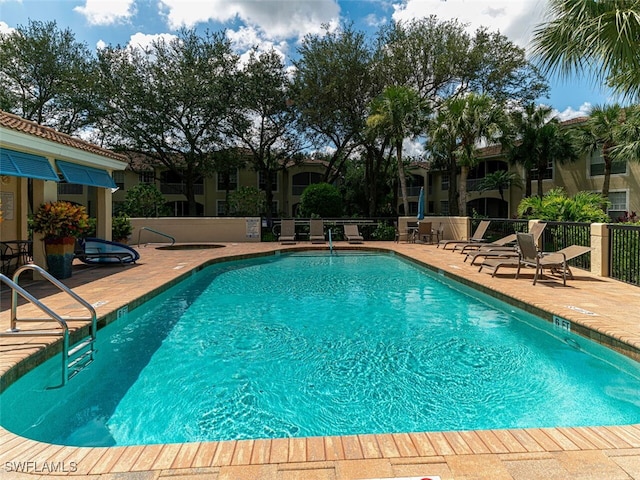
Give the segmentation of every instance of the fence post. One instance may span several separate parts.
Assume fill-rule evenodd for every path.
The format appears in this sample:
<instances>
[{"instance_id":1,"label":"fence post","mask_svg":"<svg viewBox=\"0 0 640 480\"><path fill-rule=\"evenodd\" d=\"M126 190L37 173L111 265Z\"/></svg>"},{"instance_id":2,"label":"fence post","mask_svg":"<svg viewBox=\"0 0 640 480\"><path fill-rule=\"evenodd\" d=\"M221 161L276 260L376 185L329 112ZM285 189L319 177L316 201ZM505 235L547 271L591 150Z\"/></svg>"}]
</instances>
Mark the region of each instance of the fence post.
<instances>
[{"instance_id":1,"label":"fence post","mask_svg":"<svg viewBox=\"0 0 640 480\"><path fill-rule=\"evenodd\" d=\"M591 239L590 244L592 249L591 252L591 273L603 277L609 277L610 238L608 225L603 223L591 223Z\"/></svg>"}]
</instances>

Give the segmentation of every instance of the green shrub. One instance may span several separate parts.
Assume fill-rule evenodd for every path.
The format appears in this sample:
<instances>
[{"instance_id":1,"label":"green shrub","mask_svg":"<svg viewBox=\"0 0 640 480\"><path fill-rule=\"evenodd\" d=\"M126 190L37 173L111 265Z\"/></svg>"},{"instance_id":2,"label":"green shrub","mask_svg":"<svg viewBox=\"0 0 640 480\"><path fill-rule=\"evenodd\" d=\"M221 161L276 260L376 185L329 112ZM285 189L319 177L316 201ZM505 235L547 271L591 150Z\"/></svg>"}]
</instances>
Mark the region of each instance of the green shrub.
<instances>
[{"instance_id":1,"label":"green shrub","mask_svg":"<svg viewBox=\"0 0 640 480\"><path fill-rule=\"evenodd\" d=\"M382 241L387 241L394 240L395 238L396 231L395 227L383 224L378 222L376 230L372 234L372 238Z\"/></svg>"},{"instance_id":2,"label":"green shrub","mask_svg":"<svg viewBox=\"0 0 640 480\"><path fill-rule=\"evenodd\" d=\"M326 183L319 183L310 185L306 187L301 196L300 211L301 216L306 217L319 217L323 218L332 217L341 217L343 213L343 202L339 190L333 185Z\"/></svg>"},{"instance_id":3,"label":"green shrub","mask_svg":"<svg viewBox=\"0 0 640 480\"><path fill-rule=\"evenodd\" d=\"M543 197L534 196L523 199L518 206L517 213L522 218L527 218L551 221L586 222L608 222L608 216L605 211L607 200L601 194L583 191L579 192L574 197L568 197L562 188L555 188L546 193Z\"/></svg>"}]
</instances>

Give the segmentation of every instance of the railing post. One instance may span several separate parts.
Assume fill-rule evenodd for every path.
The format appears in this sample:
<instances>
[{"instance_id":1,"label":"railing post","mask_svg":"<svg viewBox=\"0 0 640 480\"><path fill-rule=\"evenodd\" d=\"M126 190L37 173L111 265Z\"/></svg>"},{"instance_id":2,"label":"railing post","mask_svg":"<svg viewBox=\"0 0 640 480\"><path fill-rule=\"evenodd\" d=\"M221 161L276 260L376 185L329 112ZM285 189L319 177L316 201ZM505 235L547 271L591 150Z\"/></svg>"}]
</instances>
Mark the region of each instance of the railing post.
<instances>
[{"instance_id":1,"label":"railing post","mask_svg":"<svg viewBox=\"0 0 640 480\"><path fill-rule=\"evenodd\" d=\"M603 223L591 223L591 239L590 244L592 249L591 252L591 273L598 276L605 277L609 277L610 245L610 238L608 225Z\"/></svg>"}]
</instances>

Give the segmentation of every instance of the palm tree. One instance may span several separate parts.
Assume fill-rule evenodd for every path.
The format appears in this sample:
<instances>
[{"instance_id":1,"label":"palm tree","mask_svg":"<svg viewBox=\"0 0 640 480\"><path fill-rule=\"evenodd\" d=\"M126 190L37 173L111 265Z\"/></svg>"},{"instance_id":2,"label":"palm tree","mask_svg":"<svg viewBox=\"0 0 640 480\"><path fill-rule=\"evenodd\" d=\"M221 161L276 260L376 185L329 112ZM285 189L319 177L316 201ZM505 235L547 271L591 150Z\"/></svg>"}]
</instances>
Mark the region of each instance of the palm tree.
<instances>
[{"instance_id":1,"label":"palm tree","mask_svg":"<svg viewBox=\"0 0 640 480\"><path fill-rule=\"evenodd\" d=\"M626 109L625 120L623 124L618 127L616 134L616 146L611 149L610 153L615 161L631 161L640 162L640 105L635 105Z\"/></svg>"},{"instance_id":2,"label":"palm tree","mask_svg":"<svg viewBox=\"0 0 640 480\"><path fill-rule=\"evenodd\" d=\"M488 96L472 93L466 96L450 98L441 105L428 130L429 149L433 155L437 153L443 157L449 169L450 178L455 178L458 166L460 169L457 192L451 188L449 193L450 209L454 204L458 195L458 206L449 211L454 215L466 215L467 193L467 180L469 171L477 162L477 149L482 141L494 142L503 136L508 123L503 109Z\"/></svg>"},{"instance_id":3,"label":"palm tree","mask_svg":"<svg viewBox=\"0 0 640 480\"><path fill-rule=\"evenodd\" d=\"M397 165L405 216L409 211L406 179L402 156L403 139L413 137L420 133L425 122L427 111L417 92L412 89L401 86L386 87L383 93L374 99L371 105L371 113L366 122L369 129L374 133L380 136L388 137L396 151Z\"/></svg>"},{"instance_id":4,"label":"palm tree","mask_svg":"<svg viewBox=\"0 0 640 480\"><path fill-rule=\"evenodd\" d=\"M613 163L621 155L616 155L612 154L613 149L617 146L620 139L621 128L625 121L625 110L618 104L603 106L595 106L590 110L589 118L584 126L580 128L579 142L583 152L591 154L601 151L604 162L604 177L602 189L602 194L607 199L609 192L611 171Z\"/></svg>"},{"instance_id":5,"label":"palm tree","mask_svg":"<svg viewBox=\"0 0 640 480\"><path fill-rule=\"evenodd\" d=\"M640 98L640 55L638 55L638 40L640 36L640 0L549 0L548 20L535 28L532 42L533 55L539 59L545 73L558 71L562 74L581 72L587 69L595 73L599 81L605 82L626 96Z\"/></svg>"},{"instance_id":6,"label":"palm tree","mask_svg":"<svg viewBox=\"0 0 640 480\"><path fill-rule=\"evenodd\" d=\"M498 190L501 200L504 201L504 191L508 189L512 186L515 186L521 188L523 187L522 181L519 175L513 172L509 172L502 170L500 170L495 172L488 174L480 181L476 187L478 191L483 192L493 190Z\"/></svg>"},{"instance_id":7,"label":"palm tree","mask_svg":"<svg viewBox=\"0 0 640 480\"><path fill-rule=\"evenodd\" d=\"M562 129L557 118L548 118L552 111L550 107L528 104L524 110L515 112L512 116L516 138L515 144L510 147L508 155L511 162L522 165L525 170L525 196L530 197L532 193L531 184L532 170L537 169L538 173L537 186L537 194L540 198L543 194L543 173L547 168L549 163L563 163L577 161L578 153L571 130Z\"/></svg>"}]
</instances>

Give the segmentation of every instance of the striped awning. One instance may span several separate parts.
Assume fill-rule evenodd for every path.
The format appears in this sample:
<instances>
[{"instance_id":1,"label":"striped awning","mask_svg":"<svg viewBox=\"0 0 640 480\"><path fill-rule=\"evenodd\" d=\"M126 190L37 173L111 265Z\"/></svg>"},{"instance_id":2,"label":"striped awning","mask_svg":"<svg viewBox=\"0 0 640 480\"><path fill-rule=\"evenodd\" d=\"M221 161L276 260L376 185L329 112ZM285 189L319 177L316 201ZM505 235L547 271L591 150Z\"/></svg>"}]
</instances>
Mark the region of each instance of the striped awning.
<instances>
[{"instance_id":1,"label":"striped awning","mask_svg":"<svg viewBox=\"0 0 640 480\"><path fill-rule=\"evenodd\" d=\"M4 148L0 148L0 175L4 175L39 179L46 180L59 181L58 176L49 162L46 158L41 156L12 150Z\"/></svg>"},{"instance_id":2,"label":"striped awning","mask_svg":"<svg viewBox=\"0 0 640 480\"><path fill-rule=\"evenodd\" d=\"M69 183L86 185L107 188L116 188L116 184L110 174L105 170L76 164L59 160L56 160L56 164L62 175L65 181Z\"/></svg>"}]
</instances>

